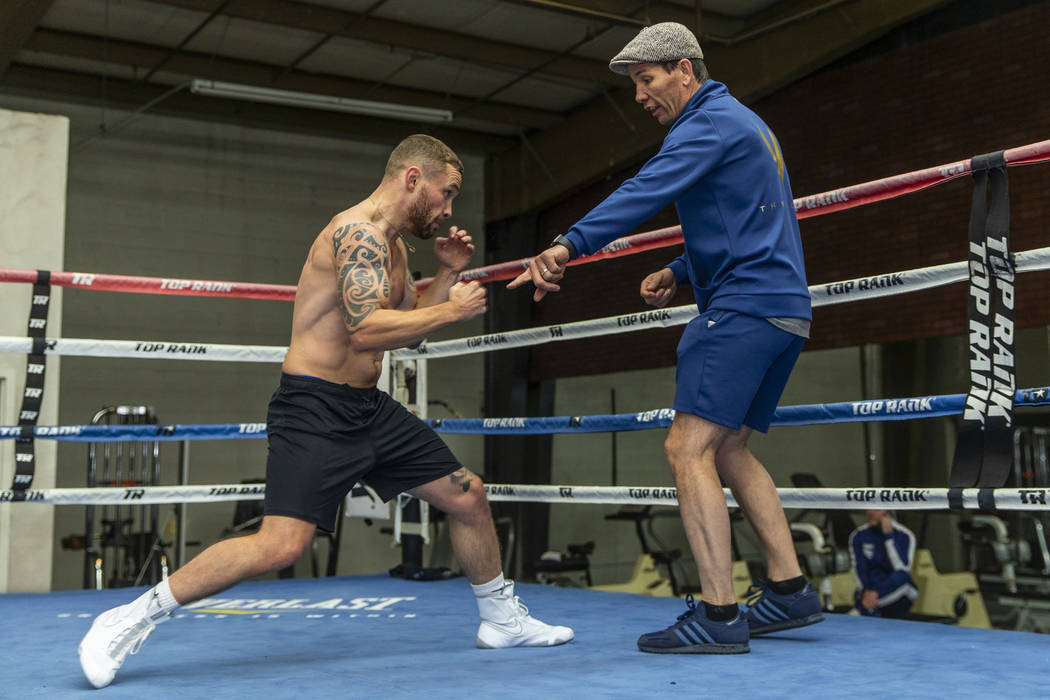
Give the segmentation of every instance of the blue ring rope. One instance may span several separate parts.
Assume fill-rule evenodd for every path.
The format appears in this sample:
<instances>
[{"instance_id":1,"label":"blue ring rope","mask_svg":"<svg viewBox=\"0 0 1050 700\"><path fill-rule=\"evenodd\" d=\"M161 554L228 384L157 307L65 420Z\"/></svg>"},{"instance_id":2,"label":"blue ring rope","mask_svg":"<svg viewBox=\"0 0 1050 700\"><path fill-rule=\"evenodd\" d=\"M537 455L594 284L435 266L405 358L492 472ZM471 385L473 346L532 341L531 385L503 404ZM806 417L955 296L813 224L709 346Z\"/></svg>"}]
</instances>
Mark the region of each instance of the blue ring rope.
<instances>
[{"instance_id":1,"label":"blue ring rope","mask_svg":"<svg viewBox=\"0 0 1050 700\"><path fill-rule=\"evenodd\" d=\"M424 421L439 433L462 434L522 435L635 431L670 427L674 414L673 409L655 409L628 414L515 418L431 419ZM954 394L900 399L885 399L778 407L771 425L795 426L852 422L904 420L949 416L962 413L967 395ZM217 440L222 439L255 439L267 436L265 423L236 423L228 424L37 426L33 431L36 438L72 442ZM1015 407L1050 406L1050 386L1017 390L1015 397ZM0 439L17 439L22 433L22 426L0 426Z\"/></svg>"}]
</instances>

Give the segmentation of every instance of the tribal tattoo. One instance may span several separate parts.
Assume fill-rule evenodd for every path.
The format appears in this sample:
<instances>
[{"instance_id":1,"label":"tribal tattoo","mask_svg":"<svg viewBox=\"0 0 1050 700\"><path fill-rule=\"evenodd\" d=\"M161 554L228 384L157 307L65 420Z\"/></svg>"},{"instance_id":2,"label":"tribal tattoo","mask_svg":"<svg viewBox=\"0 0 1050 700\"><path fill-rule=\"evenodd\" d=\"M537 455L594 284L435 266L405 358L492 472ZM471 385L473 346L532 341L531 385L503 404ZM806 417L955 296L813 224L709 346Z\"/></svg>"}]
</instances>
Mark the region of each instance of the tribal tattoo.
<instances>
[{"instance_id":1,"label":"tribal tattoo","mask_svg":"<svg viewBox=\"0 0 1050 700\"><path fill-rule=\"evenodd\" d=\"M462 468L450 474L450 480L453 485L460 488L464 492L468 492L473 481L472 477L474 476L470 471L464 468Z\"/></svg>"},{"instance_id":2,"label":"tribal tattoo","mask_svg":"<svg viewBox=\"0 0 1050 700\"><path fill-rule=\"evenodd\" d=\"M388 246L369 225L353 224L337 229L333 236L333 244L338 272L338 280L342 304L341 310L349 333L354 333L359 325L377 309L382 307L390 297L390 281L386 269L389 252Z\"/></svg>"},{"instance_id":3,"label":"tribal tattoo","mask_svg":"<svg viewBox=\"0 0 1050 700\"><path fill-rule=\"evenodd\" d=\"M333 233L333 253L338 259L339 252L343 241L353 228L365 225L363 222L342 226Z\"/></svg>"}]
</instances>

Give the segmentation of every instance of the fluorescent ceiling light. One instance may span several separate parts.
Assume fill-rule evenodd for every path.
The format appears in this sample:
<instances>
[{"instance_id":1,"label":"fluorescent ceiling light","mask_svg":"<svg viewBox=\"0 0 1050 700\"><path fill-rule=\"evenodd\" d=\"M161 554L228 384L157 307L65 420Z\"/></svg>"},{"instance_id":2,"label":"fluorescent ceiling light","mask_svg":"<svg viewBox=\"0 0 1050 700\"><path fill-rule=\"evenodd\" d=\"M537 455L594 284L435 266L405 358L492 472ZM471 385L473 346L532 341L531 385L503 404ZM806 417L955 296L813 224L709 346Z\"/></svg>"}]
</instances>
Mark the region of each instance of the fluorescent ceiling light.
<instances>
[{"instance_id":1,"label":"fluorescent ceiling light","mask_svg":"<svg viewBox=\"0 0 1050 700\"><path fill-rule=\"evenodd\" d=\"M298 92L216 81L193 79L190 86L191 93L257 102L342 112L375 117L433 123L451 122L453 118L452 111L397 104Z\"/></svg>"}]
</instances>

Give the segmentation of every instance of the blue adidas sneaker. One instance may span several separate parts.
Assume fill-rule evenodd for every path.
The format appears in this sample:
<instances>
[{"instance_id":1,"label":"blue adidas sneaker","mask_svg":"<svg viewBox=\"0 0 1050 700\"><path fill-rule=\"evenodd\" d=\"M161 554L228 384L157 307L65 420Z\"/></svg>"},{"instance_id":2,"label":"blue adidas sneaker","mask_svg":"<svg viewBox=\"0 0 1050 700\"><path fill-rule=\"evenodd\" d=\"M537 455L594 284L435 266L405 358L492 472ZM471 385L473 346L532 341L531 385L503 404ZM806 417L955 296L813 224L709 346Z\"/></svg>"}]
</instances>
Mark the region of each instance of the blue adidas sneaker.
<instances>
[{"instance_id":1,"label":"blue adidas sneaker","mask_svg":"<svg viewBox=\"0 0 1050 700\"><path fill-rule=\"evenodd\" d=\"M731 620L723 622L713 621L707 618L705 606L696 604L691 593L686 599L688 610L678 617L676 623L661 631L642 635L637 642L638 648L643 652L670 654L674 653L705 654L739 654L749 652L749 635L747 619L743 611Z\"/></svg>"},{"instance_id":2,"label":"blue adidas sneaker","mask_svg":"<svg viewBox=\"0 0 1050 700\"><path fill-rule=\"evenodd\" d=\"M807 582L801 590L792 594L783 595L775 593L771 588L767 580L755 585L751 585L746 593L747 605L741 605L742 613L746 613L750 634L755 636L814 624L824 620L820 599L812 585Z\"/></svg>"}]
</instances>

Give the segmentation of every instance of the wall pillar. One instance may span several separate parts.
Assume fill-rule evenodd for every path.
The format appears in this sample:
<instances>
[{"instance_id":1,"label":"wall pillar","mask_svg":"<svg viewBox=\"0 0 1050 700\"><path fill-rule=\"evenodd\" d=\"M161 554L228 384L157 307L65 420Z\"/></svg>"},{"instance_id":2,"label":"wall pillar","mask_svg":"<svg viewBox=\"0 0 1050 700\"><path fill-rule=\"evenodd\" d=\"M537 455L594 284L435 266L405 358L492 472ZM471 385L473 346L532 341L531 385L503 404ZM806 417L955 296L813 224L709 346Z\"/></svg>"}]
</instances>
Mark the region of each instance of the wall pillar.
<instances>
[{"instance_id":1,"label":"wall pillar","mask_svg":"<svg viewBox=\"0 0 1050 700\"><path fill-rule=\"evenodd\" d=\"M63 270L69 119L61 116L0 110L0 231L0 268ZM45 592L51 589L54 505L0 502L0 592ZM24 387L27 356L0 353L0 425L16 425ZM25 337L32 294L31 285L0 282L0 336ZM56 478L56 442L44 439L35 443L36 464L33 488L54 488ZM51 356L47 362L45 390L38 424L57 425L58 407L59 357ZM15 469L13 440L0 441L0 490L9 490ZM48 319L47 337L61 337L62 290L53 288Z\"/></svg>"}]
</instances>

